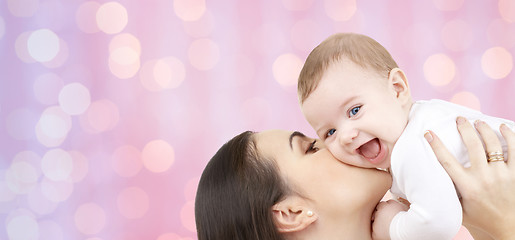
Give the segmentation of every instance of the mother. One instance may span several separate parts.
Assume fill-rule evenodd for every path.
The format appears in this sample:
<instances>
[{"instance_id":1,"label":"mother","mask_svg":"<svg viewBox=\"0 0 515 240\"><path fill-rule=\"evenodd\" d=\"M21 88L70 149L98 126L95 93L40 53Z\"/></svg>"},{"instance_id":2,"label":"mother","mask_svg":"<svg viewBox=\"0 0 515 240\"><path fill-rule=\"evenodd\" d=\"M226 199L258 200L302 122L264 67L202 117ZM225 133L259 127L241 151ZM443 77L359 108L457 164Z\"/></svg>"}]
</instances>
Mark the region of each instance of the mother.
<instances>
[{"instance_id":1,"label":"mother","mask_svg":"<svg viewBox=\"0 0 515 240\"><path fill-rule=\"evenodd\" d=\"M392 184L390 174L379 170L358 168L343 163L335 159L324 146L298 132L288 132L277 129L258 133L244 132L226 143L212 158L203 172L197 191L195 210L198 236L199 240L214 239L268 240L283 239L372 239L371 226L374 209ZM512 132L511 138L512 148L515 138Z\"/></svg>"}]
</instances>

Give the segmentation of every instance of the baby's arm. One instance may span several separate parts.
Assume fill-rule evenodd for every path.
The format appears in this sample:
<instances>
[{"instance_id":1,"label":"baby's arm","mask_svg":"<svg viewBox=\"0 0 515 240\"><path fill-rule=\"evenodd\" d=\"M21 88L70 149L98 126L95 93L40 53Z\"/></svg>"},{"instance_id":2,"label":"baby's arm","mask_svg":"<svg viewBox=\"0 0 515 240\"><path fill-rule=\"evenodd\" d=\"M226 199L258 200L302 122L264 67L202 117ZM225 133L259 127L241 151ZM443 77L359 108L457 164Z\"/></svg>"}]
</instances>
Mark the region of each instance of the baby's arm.
<instances>
[{"instance_id":1,"label":"baby's arm","mask_svg":"<svg viewBox=\"0 0 515 240\"><path fill-rule=\"evenodd\" d=\"M408 206L397 201L391 199L385 202L383 201L378 204L374 213L373 230L372 235L374 240L386 240L390 239L389 228L392 220L394 216L398 213L402 211L406 211L410 208Z\"/></svg>"},{"instance_id":2,"label":"baby's arm","mask_svg":"<svg viewBox=\"0 0 515 240\"><path fill-rule=\"evenodd\" d=\"M405 139L408 143L409 151L398 151L397 159L406 159L402 162L397 164L392 162L392 175L394 179L394 184L393 193L397 190L403 193L411 204L409 211L399 212L392 220L389 230L391 239L416 239L420 240L425 239L452 239L461 227L462 215L462 209L453 184L450 178L438 162L430 148L423 138L422 134L411 139Z\"/></svg>"}]
</instances>

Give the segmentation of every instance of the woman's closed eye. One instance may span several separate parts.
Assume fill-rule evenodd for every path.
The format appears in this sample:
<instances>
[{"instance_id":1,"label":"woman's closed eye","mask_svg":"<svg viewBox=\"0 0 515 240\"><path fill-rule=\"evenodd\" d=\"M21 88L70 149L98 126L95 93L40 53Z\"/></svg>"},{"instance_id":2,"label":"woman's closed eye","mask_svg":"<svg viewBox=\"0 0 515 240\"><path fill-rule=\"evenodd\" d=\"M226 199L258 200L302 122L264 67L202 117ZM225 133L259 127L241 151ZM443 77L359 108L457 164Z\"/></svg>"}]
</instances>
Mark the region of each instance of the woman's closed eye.
<instances>
[{"instance_id":1,"label":"woman's closed eye","mask_svg":"<svg viewBox=\"0 0 515 240\"><path fill-rule=\"evenodd\" d=\"M309 146L305 153L307 154L310 153L318 151L320 149L317 147L315 147L316 141L315 139Z\"/></svg>"},{"instance_id":2,"label":"woman's closed eye","mask_svg":"<svg viewBox=\"0 0 515 240\"><path fill-rule=\"evenodd\" d=\"M348 116L350 117L354 117L359 112L361 108L361 105L357 105L359 106L355 106L351 108L348 112Z\"/></svg>"}]
</instances>

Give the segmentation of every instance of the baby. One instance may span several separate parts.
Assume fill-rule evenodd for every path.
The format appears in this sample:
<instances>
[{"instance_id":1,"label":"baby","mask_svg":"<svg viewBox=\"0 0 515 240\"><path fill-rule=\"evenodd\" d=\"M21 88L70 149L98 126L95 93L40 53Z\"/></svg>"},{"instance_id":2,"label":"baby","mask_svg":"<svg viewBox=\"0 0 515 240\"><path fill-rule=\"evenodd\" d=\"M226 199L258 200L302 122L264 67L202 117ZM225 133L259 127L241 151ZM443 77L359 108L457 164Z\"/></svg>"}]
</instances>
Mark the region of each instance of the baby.
<instances>
[{"instance_id":1,"label":"baby","mask_svg":"<svg viewBox=\"0 0 515 240\"><path fill-rule=\"evenodd\" d=\"M374 235L378 235L385 239L452 239L461 227L462 213L460 202L452 181L439 163L424 136L424 132L429 129L435 132L455 156L467 167L469 161L466 149L456 128L456 120L459 115L473 121L480 119L496 130L504 123L514 130L514 122L484 115L478 111L441 100L417 101L413 102L406 75L398 66L386 49L374 40L364 35L344 33L330 36L310 53L300 74L298 85L299 99L304 116L333 155L343 162L360 167L385 169L392 174L393 180L391 191L394 195L408 200L411 204L408 212L386 207L377 210L373 227ZM498 153L489 160L496 161L503 160L503 153Z\"/></svg>"}]
</instances>

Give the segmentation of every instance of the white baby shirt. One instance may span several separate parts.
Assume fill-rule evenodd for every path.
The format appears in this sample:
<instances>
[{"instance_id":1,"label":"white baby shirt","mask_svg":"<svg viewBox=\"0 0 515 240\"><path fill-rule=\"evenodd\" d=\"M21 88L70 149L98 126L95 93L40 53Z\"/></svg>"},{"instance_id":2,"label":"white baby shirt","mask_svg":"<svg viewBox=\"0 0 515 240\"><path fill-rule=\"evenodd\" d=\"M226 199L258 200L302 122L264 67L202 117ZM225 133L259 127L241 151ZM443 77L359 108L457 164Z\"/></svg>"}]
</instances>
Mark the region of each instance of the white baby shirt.
<instances>
[{"instance_id":1,"label":"white baby shirt","mask_svg":"<svg viewBox=\"0 0 515 240\"><path fill-rule=\"evenodd\" d=\"M443 167L439 163L430 146L423 136L426 130L431 130L436 134L454 156L466 167L470 166L467 150L456 127L456 116L463 116L472 122L478 119L485 121L500 136L499 127L501 123L506 123L511 129L515 129L515 124L510 121L485 115L478 111L441 100L416 101L410 110L409 121L404 131L397 141L391 155L391 166L390 170L393 178L391 192L395 195L406 199L411 203L410 208L407 212L401 212L394 217L390 226L390 236L392 240L406 240L411 239L422 240L426 239L431 240L437 239L441 240L452 239L461 227L462 219L462 209L453 183ZM503 149L507 149L506 143L502 139Z\"/></svg>"}]
</instances>

